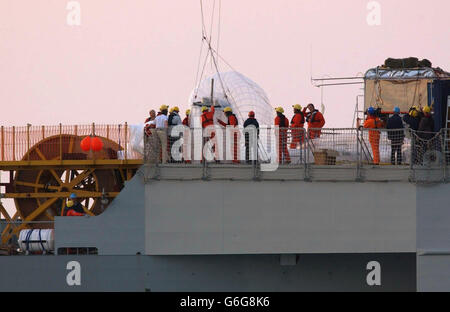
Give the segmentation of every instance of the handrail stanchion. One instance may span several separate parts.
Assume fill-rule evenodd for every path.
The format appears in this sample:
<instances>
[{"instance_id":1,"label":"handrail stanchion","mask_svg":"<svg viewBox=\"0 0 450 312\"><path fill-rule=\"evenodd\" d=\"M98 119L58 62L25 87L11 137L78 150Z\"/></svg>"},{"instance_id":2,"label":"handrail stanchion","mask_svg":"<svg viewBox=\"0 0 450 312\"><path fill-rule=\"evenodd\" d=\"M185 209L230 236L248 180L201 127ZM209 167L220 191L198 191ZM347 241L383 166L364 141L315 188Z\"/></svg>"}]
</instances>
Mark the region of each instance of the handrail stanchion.
<instances>
[{"instance_id":1,"label":"handrail stanchion","mask_svg":"<svg viewBox=\"0 0 450 312\"><path fill-rule=\"evenodd\" d=\"M447 133L446 129L442 128L440 132L441 140L441 152L442 158L441 163L443 167L443 183L446 183L446 170L447 163L446 156L446 139Z\"/></svg>"},{"instance_id":2,"label":"handrail stanchion","mask_svg":"<svg viewBox=\"0 0 450 312\"><path fill-rule=\"evenodd\" d=\"M359 128L356 128L356 142L357 160L357 170L356 179L357 181L361 181L362 179L361 166L362 168L361 148L362 150L361 141L361 132Z\"/></svg>"},{"instance_id":3,"label":"handrail stanchion","mask_svg":"<svg viewBox=\"0 0 450 312\"><path fill-rule=\"evenodd\" d=\"M4 144L5 146L4 141L4 126L1 126L1 160L4 161Z\"/></svg>"},{"instance_id":4,"label":"handrail stanchion","mask_svg":"<svg viewBox=\"0 0 450 312\"><path fill-rule=\"evenodd\" d=\"M306 151L305 150L307 157L306 155L305 172L305 181L311 181L310 173L309 169L310 165L309 154L310 156L310 143L309 128L308 131L305 131L305 135Z\"/></svg>"},{"instance_id":5,"label":"handrail stanchion","mask_svg":"<svg viewBox=\"0 0 450 312\"><path fill-rule=\"evenodd\" d=\"M60 122L59 127L59 143L60 141L59 148L59 156L62 163L62 161L62 134L62 125Z\"/></svg>"},{"instance_id":6,"label":"handrail stanchion","mask_svg":"<svg viewBox=\"0 0 450 312\"><path fill-rule=\"evenodd\" d=\"M414 180L414 169L415 153L414 151L416 147L415 146L415 133L409 128L408 130L410 134L411 141L410 158L410 179L412 183Z\"/></svg>"},{"instance_id":7,"label":"handrail stanchion","mask_svg":"<svg viewBox=\"0 0 450 312\"><path fill-rule=\"evenodd\" d=\"M127 162L128 158L127 151L127 147L128 131L128 125L126 121L125 123L124 136L125 136L124 140L125 156L125 162Z\"/></svg>"},{"instance_id":8,"label":"handrail stanchion","mask_svg":"<svg viewBox=\"0 0 450 312\"><path fill-rule=\"evenodd\" d=\"M13 126L12 129L12 147L13 161L17 160L15 158L15 126Z\"/></svg>"},{"instance_id":9,"label":"handrail stanchion","mask_svg":"<svg viewBox=\"0 0 450 312\"><path fill-rule=\"evenodd\" d=\"M30 130L31 124L27 124L27 160L30 161Z\"/></svg>"}]
</instances>

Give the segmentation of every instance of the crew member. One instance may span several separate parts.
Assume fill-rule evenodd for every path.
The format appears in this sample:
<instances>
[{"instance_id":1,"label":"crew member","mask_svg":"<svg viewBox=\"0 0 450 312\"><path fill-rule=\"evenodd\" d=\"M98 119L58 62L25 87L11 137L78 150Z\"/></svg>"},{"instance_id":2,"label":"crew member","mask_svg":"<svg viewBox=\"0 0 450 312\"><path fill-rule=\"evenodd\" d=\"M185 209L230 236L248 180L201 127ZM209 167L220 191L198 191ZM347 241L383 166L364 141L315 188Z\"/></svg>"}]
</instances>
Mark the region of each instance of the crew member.
<instances>
[{"instance_id":1,"label":"crew member","mask_svg":"<svg viewBox=\"0 0 450 312\"><path fill-rule=\"evenodd\" d=\"M168 157L168 144L167 140L168 118L167 116L168 112L168 106L163 104L160 108L160 114L155 118L156 132L157 135L160 142L162 158L162 162L163 164L167 163Z\"/></svg>"},{"instance_id":2,"label":"crew member","mask_svg":"<svg viewBox=\"0 0 450 312\"><path fill-rule=\"evenodd\" d=\"M214 120L215 108L212 104L209 110L208 107L204 106L201 109L202 114L201 117L202 128L205 129L210 126L214 126ZM214 141L215 133L216 132L212 131L209 139L205 137L203 137L203 146L205 146L209 140L212 144L212 150L215 151L215 146Z\"/></svg>"},{"instance_id":3,"label":"crew member","mask_svg":"<svg viewBox=\"0 0 450 312\"><path fill-rule=\"evenodd\" d=\"M437 143L432 140L436 134L434 130L434 120L431 114L431 109L429 106L425 106L422 111L424 116L420 120L417 136L421 139L419 145L421 149L420 158L419 160L421 163L426 152L430 149L434 149L437 147L433 146Z\"/></svg>"},{"instance_id":4,"label":"crew member","mask_svg":"<svg viewBox=\"0 0 450 312\"><path fill-rule=\"evenodd\" d=\"M257 139L259 136L259 124L255 117L255 115L254 111L250 111L248 114L248 118L244 123L244 129L250 127L254 127L257 132ZM251 162L250 157L250 134L246 132L245 135L246 158L247 163ZM256 142L252 142L252 143L257 145L253 146L256 149L253 153L255 156L253 160L257 160L258 156L257 157L258 147L258 139Z\"/></svg>"},{"instance_id":5,"label":"crew member","mask_svg":"<svg viewBox=\"0 0 450 312\"><path fill-rule=\"evenodd\" d=\"M227 123L226 123L219 119L217 119L217 122L224 127L230 126L234 128L238 126L238 121L236 116L233 112L231 107L226 107L225 109L224 107L224 112L227 118ZM234 137L233 142L234 140L233 147L233 163L239 163L238 156L238 134L235 130L233 137Z\"/></svg>"},{"instance_id":6,"label":"crew member","mask_svg":"<svg viewBox=\"0 0 450 312\"><path fill-rule=\"evenodd\" d=\"M279 131L278 149L279 163L285 163L289 164L291 162L289 153L287 147L287 130L289 126L289 122L287 118L286 118L284 114L284 109L281 107L275 108L277 115L275 119L275 126L279 127Z\"/></svg>"},{"instance_id":7,"label":"crew member","mask_svg":"<svg viewBox=\"0 0 450 312\"><path fill-rule=\"evenodd\" d=\"M379 145L380 139L380 133L377 129L383 128L383 124L381 120L376 116L376 112L374 108L373 107L369 107L368 112L367 110L368 116L364 124L364 128L371 129L376 129L374 130L370 130L369 133L369 141L372 148L373 156L373 162L375 165L379 165L380 161Z\"/></svg>"},{"instance_id":8,"label":"crew member","mask_svg":"<svg viewBox=\"0 0 450 312\"><path fill-rule=\"evenodd\" d=\"M417 151L420 146L420 141L415 132L419 129L420 119L420 115L417 107L415 106L414 106L410 108L409 113L404 116L403 120L407 125L410 129L414 131L411 135L412 147L412 154L411 156L412 160L411 160L413 164L417 164L419 161L419 159Z\"/></svg>"},{"instance_id":9,"label":"crew member","mask_svg":"<svg viewBox=\"0 0 450 312\"><path fill-rule=\"evenodd\" d=\"M78 202L77 197L75 193L72 193L69 198L71 199L68 201L67 202L65 210L65 215L68 216L84 216L85 214L84 210L81 204Z\"/></svg>"},{"instance_id":10,"label":"crew member","mask_svg":"<svg viewBox=\"0 0 450 312\"><path fill-rule=\"evenodd\" d=\"M186 116L183 120L182 124L187 127L190 127L190 113L191 113L190 109L189 109L185 111ZM186 140L186 136L190 136L190 131L186 131L183 136L184 136ZM184 161L187 163L191 163L191 161L187 159L185 158L187 157L183 157ZM186 156L185 154L184 156ZM189 140L188 141L189 143Z\"/></svg>"},{"instance_id":11,"label":"crew member","mask_svg":"<svg viewBox=\"0 0 450 312\"><path fill-rule=\"evenodd\" d=\"M145 124L146 123L155 119L156 118L156 114L155 109L154 111L153 109L149 111L149 117L145 120Z\"/></svg>"},{"instance_id":12,"label":"crew member","mask_svg":"<svg viewBox=\"0 0 450 312\"><path fill-rule=\"evenodd\" d=\"M151 109L149 113L150 116L145 120L145 123L144 130L147 135L151 135L151 129L153 129L156 127L155 124L156 113L155 110Z\"/></svg>"},{"instance_id":13,"label":"crew member","mask_svg":"<svg viewBox=\"0 0 450 312\"><path fill-rule=\"evenodd\" d=\"M300 144L300 149L304 141L304 128L305 118L301 105L297 104L293 106L294 111L294 115L291 121L291 131L292 139L290 149L296 149Z\"/></svg>"},{"instance_id":14,"label":"crew member","mask_svg":"<svg viewBox=\"0 0 450 312\"><path fill-rule=\"evenodd\" d=\"M318 138L321 136L321 130L324 126L325 124L325 120L323 114L316 109L312 103L310 103L303 111L304 114L306 114L306 120L308 124L308 132L309 136L311 139ZM307 114L306 111L308 108L309 112Z\"/></svg>"},{"instance_id":15,"label":"crew member","mask_svg":"<svg viewBox=\"0 0 450 312\"><path fill-rule=\"evenodd\" d=\"M388 129L388 138L391 142L391 165L401 165L402 161L402 144L403 146L405 136L403 123L401 117L399 116L400 112L400 108L395 106L394 111L394 115L388 119L386 128Z\"/></svg>"},{"instance_id":16,"label":"crew member","mask_svg":"<svg viewBox=\"0 0 450 312\"><path fill-rule=\"evenodd\" d=\"M419 112L415 106L413 106L409 111L409 113L403 117L403 121L409 126L411 130L417 131L419 127L420 119L421 119L420 116Z\"/></svg>"},{"instance_id":17,"label":"crew member","mask_svg":"<svg viewBox=\"0 0 450 312\"><path fill-rule=\"evenodd\" d=\"M181 137L179 136L172 136L171 134L172 128L178 125L181 125L182 123L181 117L179 115L179 108L176 106L170 110L170 113L168 119L168 135L169 139L168 144L168 150L170 157L171 161L173 162L175 161L172 156L172 145Z\"/></svg>"},{"instance_id":18,"label":"crew member","mask_svg":"<svg viewBox=\"0 0 450 312\"><path fill-rule=\"evenodd\" d=\"M187 111L186 109L185 115L186 113L186 117L183 120L182 124L188 127L190 127L190 112L191 112L189 108Z\"/></svg>"}]
</instances>

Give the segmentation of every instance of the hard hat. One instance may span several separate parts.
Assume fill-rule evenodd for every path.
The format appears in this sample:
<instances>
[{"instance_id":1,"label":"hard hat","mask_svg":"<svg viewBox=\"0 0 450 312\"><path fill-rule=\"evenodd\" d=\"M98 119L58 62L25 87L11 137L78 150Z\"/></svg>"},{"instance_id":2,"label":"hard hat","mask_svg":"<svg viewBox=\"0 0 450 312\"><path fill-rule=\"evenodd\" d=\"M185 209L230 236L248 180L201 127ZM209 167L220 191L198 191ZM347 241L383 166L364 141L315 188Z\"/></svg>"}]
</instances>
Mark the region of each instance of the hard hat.
<instances>
[{"instance_id":1,"label":"hard hat","mask_svg":"<svg viewBox=\"0 0 450 312\"><path fill-rule=\"evenodd\" d=\"M74 193L73 192L70 196L71 199L73 199L77 198L77 195Z\"/></svg>"},{"instance_id":2,"label":"hard hat","mask_svg":"<svg viewBox=\"0 0 450 312\"><path fill-rule=\"evenodd\" d=\"M375 109L373 107L369 107L367 111L369 115L374 115L375 113Z\"/></svg>"},{"instance_id":3,"label":"hard hat","mask_svg":"<svg viewBox=\"0 0 450 312\"><path fill-rule=\"evenodd\" d=\"M232 112L232 108L230 107L226 107L226 109L225 107L223 111L226 113L229 112Z\"/></svg>"},{"instance_id":4,"label":"hard hat","mask_svg":"<svg viewBox=\"0 0 450 312\"><path fill-rule=\"evenodd\" d=\"M275 110L275 111L280 113L284 113L284 109L281 107L277 107Z\"/></svg>"},{"instance_id":5,"label":"hard hat","mask_svg":"<svg viewBox=\"0 0 450 312\"><path fill-rule=\"evenodd\" d=\"M255 117L255 112L254 111L250 111L248 114L248 117Z\"/></svg>"},{"instance_id":6,"label":"hard hat","mask_svg":"<svg viewBox=\"0 0 450 312\"><path fill-rule=\"evenodd\" d=\"M191 110L189 109L187 110L186 111L186 115L190 115Z\"/></svg>"},{"instance_id":7,"label":"hard hat","mask_svg":"<svg viewBox=\"0 0 450 312\"><path fill-rule=\"evenodd\" d=\"M171 108L169 111L169 113L172 113L174 110L174 108Z\"/></svg>"},{"instance_id":8,"label":"hard hat","mask_svg":"<svg viewBox=\"0 0 450 312\"><path fill-rule=\"evenodd\" d=\"M71 200L67 201L66 207L67 206L69 208L73 206L74 204L75 203Z\"/></svg>"},{"instance_id":9,"label":"hard hat","mask_svg":"<svg viewBox=\"0 0 450 312\"><path fill-rule=\"evenodd\" d=\"M416 117L418 116L418 111L414 109L415 110L411 110L409 114L410 116L415 118Z\"/></svg>"},{"instance_id":10,"label":"hard hat","mask_svg":"<svg viewBox=\"0 0 450 312\"><path fill-rule=\"evenodd\" d=\"M176 107L173 107L172 111L179 112L179 110L180 112L179 107L175 106Z\"/></svg>"},{"instance_id":11,"label":"hard hat","mask_svg":"<svg viewBox=\"0 0 450 312\"><path fill-rule=\"evenodd\" d=\"M423 109L423 113L430 113L431 112L431 108L429 106L425 106Z\"/></svg>"},{"instance_id":12,"label":"hard hat","mask_svg":"<svg viewBox=\"0 0 450 312\"><path fill-rule=\"evenodd\" d=\"M208 107L204 106L201 108L202 113L203 112L208 111Z\"/></svg>"},{"instance_id":13,"label":"hard hat","mask_svg":"<svg viewBox=\"0 0 450 312\"><path fill-rule=\"evenodd\" d=\"M302 110L302 106L300 104L296 104L292 106L294 107L293 108L296 110Z\"/></svg>"},{"instance_id":14,"label":"hard hat","mask_svg":"<svg viewBox=\"0 0 450 312\"><path fill-rule=\"evenodd\" d=\"M161 105L160 107L160 111L168 110L169 106L165 105Z\"/></svg>"},{"instance_id":15,"label":"hard hat","mask_svg":"<svg viewBox=\"0 0 450 312\"><path fill-rule=\"evenodd\" d=\"M400 108L399 107L395 107L394 109L394 113L399 114L400 112Z\"/></svg>"}]
</instances>

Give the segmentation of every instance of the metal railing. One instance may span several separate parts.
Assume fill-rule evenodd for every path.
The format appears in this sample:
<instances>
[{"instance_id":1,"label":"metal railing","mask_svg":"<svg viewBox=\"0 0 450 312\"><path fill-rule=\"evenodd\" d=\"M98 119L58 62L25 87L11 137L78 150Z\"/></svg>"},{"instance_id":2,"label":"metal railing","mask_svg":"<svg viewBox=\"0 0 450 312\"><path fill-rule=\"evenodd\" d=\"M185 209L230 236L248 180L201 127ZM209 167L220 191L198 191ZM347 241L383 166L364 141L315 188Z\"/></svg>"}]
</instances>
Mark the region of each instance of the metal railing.
<instances>
[{"instance_id":1,"label":"metal railing","mask_svg":"<svg viewBox=\"0 0 450 312\"><path fill-rule=\"evenodd\" d=\"M411 182L447 182L447 167L450 162L450 132L447 128L435 133L416 132L408 128L395 130L354 128L306 129L302 128L297 129L272 127L260 128L257 138L256 158L249 159L248 154L252 155L246 143L244 128L232 128L232 135L226 134L227 129L217 128L207 131L203 129L186 129L176 137L170 135L168 131L160 130L158 135L154 129L144 137L144 163L161 167L163 144L166 149L166 165L176 164L176 167L191 166L202 166L207 177L208 167L222 165L231 165L235 168L252 165L255 170L255 177L260 176L264 166L270 164L276 164L272 171L303 167L305 180L314 180L314 171L327 170L331 173L335 169L352 170L351 180L362 181L372 179L369 170L378 168L386 173L385 181L403 178ZM379 176L376 180L384 181L383 176ZM173 153L183 155L175 158ZM162 143L161 137L168 142ZM211 139L211 132L215 133ZM201 138L192 139L196 136ZM394 176L397 171L398 177Z\"/></svg>"},{"instance_id":2,"label":"metal railing","mask_svg":"<svg viewBox=\"0 0 450 312\"><path fill-rule=\"evenodd\" d=\"M0 126L0 162L18 161L23 160L27 161L32 160L63 160L65 159L78 160L90 159L88 153L80 149L80 139L87 136L96 136L104 138L103 142L105 147L100 158L113 159L138 159L143 158L129 148L130 142L130 130L127 123L123 124L107 125L93 123L89 125L70 125L36 126L31 125L23 126ZM74 137L80 137L75 140Z\"/></svg>"}]
</instances>

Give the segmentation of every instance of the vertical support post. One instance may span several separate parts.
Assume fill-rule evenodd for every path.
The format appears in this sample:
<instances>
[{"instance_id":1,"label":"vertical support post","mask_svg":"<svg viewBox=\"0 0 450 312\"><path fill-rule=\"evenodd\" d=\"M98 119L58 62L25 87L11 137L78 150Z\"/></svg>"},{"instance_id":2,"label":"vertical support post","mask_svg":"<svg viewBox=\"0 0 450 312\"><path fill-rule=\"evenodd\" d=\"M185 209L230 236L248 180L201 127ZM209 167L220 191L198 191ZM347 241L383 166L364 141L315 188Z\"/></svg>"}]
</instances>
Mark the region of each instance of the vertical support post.
<instances>
[{"instance_id":1,"label":"vertical support post","mask_svg":"<svg viewBox=\"0 0 450 312\"><path fill-rule=\"evenodd\" d=\"M109 131L110 133L109 125L107 125L106 128L106 139L110 140L109 139Z\"/></svg>"},{"instance_id":2,"label":"vertical support post","mask_svg":"<svg viewBox=\"0 0 450 312\"><path fill-rule=\"evenodd\" d=\"M212 79L211 82L211 106L215 105L214 104L214 79Z\"/></svg>"},{"instance_id":3,"label":"vertical support post","mask_svg":"<svg viewBox=\"0 0 450 312\"><path fill-rule=\"evenodd\" d=\"M43 124L41 128L42 134L42 140L46 139L45 138L45 127Z\"/></svg>"},{"instance_id":4,"label":"vertical support post","mask_svg":"<svg viewBox=\"0 0 450 312\"><path fill-rule=\"evenodd\" d=\"M17 160L15 158L15 147L16 149L15 144L15 126L13 126L12 129L12 145L13 161Z\"/></svg>"},{"instance_id":5,"label":"vertical support post","mask_svg":"<svg viewBox=\"0 0 450 312\"><path fill-rule=\"evenodd\" d=\"M414 172L415 151L414 153L416 147L415 146L415 134L409 127L408 131L410 132L411 141L410 160L410 181L414 181L415 177Z\"/></svg>"},{"instance_id":6,"label":"vertical support post","mask_svg":"<svg viewBox=\"0 0 450 312\"><path fill-rule=\"evenodd\" d=\"M92 131L91 132L94 137L95 135L95 123L92 123Z\"/></svg>"},{"instance_id":7,"label":"vertical support post","mask_svg":"<svg viewBox=\"0 0 450 312\"><path fill-rule=\"evenodd\" d=\"M59 127L59 154L60 159L62 162L62 125L60 122Z\"/></svg>"},{"instance_id":8,"label":"vertical support post","mask_svg":"<svg viewBox=\"0 0 450 312\"><path fill-rule=\"evenodd\" d=\"M305 181L311 181L310 173L309 168L309 156L310 152L309 131L304 131L304 139L306 147L305 150ZM277 144L276 141L275 144Z\"/></svg>"},{"instance_id":9,"label":"vertical support post","mask_svg":"<svg viewBox=\"0 0 450 312\"><path fill-rule=\"evenodd\" d=\"M357 172L356 179L357 181L361 181L362 179L362 171L361 173L362 165L362 139L361 130L358 128L356 128L357 144Z\"/></svg>"},{"instance_id":10,"label":"vertical support post","mask_svg":"<svg viewBox=\"0 0 450 312\"><path fill-rule=\"evenodd\" d=\"M442 158L441 162L443 167L443 183L446 183L447 179L446 174L447 161L446 152L447 132L447 130L446 128L442 128L441 131L440 135L441 137L441 152Z\"/></svg>"},{"instance_id":11,"label":"vertical support post","mask_svg":"<svg viewBox=\"0 0 450 312\"><path fill-rule=\"evenodd\" d=\"M128 160L127 155L127 147L128 131L128 125L126 121L125 123L125 127L124 131L125 139L124 137L125 143L125 161L127 161Z\"/></svg>"},{"instance_id":12,"label":"vertical support post","mask_svg":"<svg viewBox=\"0 0 450 312\"><path fill-rule=\"evenodd\" d=\"M27 160L30 161L30 130L31 124L27 124Z\"/></svg>"},{"instance_id":13,"label":"vertical support post","mask_svg":"<svg viewBox=\"0 0 450 312\"><path fill-rule=\"evenodd\" d=\"M4 144L5 146L4 141L4 126L1 126L1 160L4 161Z\"/></svg>"},{"instance_id":14,"label":"vertical support post","mask_svg":"<svg viewBox=\"0 0 450 312\"><path fill-rule=\"evenodd\" d=\"M77 136L78 134L78 126L76 125L74 125L74 135Z\"/></svg>"}]
</instances>

